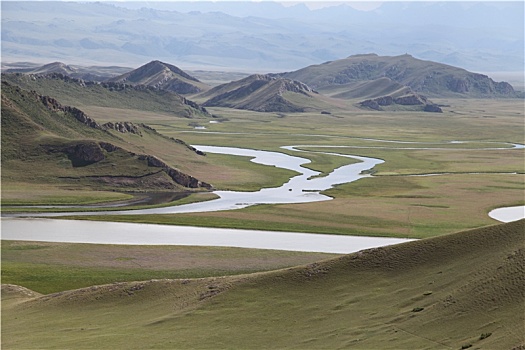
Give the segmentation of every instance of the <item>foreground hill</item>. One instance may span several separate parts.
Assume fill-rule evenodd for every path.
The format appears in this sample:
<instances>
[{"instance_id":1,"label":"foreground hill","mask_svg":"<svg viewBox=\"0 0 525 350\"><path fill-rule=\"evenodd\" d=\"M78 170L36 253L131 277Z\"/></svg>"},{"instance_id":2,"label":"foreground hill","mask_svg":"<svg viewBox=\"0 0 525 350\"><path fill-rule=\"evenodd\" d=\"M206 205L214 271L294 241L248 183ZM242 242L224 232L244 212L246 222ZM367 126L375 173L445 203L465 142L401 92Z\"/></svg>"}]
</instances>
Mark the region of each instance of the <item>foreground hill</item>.
<instances>
[{"instance_id":1,"label":"foreground hill","mask_svg":"<svg viewBox=\"0 0 525 350\"><path fill-rule=\"evenodd\" d=\"M322 107L324 105L319 94L306 85L300 82L268 75L255 74L240 80L217 86L199 96L199 98L208 98L202 105L211 106L226 107L264 112L302 112L311 108L315 105Z\"/></svg>"},{"instance_id":2,"label":"foreground hill","mask_svg":"<svg viewBox=\"0 0 525 350\"><path fill-rule=\"evenodd\" d=\"M146 125L123 122L100 124L77 108L63 105L53 98L25 90L2 81L2 139L2 184L17 183L28 183L57 184L66 185L72 188L91 187L95 189L150 190L185 190L189 188L209 188L210 186L187 174L180 171L175 167L203 157L192 148L181 141L164 137ZM158 157L157 149L165 149L172 155L167 163Z\"/></svg>"},{"instance_id":3,"label":"foreground hill","mask_svg":"<svg viewBox=\"0 0 525 350\"><path fill-rule=\"evenodd\" d=\"M143 282L117 283L45 295L40 295L22 287L10 285L2 285L2 345L8 348L133 348L308 348L397 349L517 349L525 346L523 327L525 300L525 220L523 220L387 247L367 250L333 259L295 268L245 276L183 280L154 280Z\"/></svg>"},{"instance_id":4,"label":"foreground hill","mask_svg":"<svg viewBox=\"0 0 525 350\"><path fill-rule=\"evenodd\" d=\"M174 117L195 118L201 117L208 118L212 116L204 108L192 101L176 93L145 86L134 86L127 84L110 82L102 83L85 81L81 79L76 79L62 74L55 73L46 75L22 74L2 74L2 80L7 81L28 90L33 90L42 95L50 96L59 100L61 103L88 110L91 106L124 109L133 109L156 112L173 115Z\"/></svg>"},{"instance_id":5,"label":"foreground hill","mask_svg":"<svg viewBox=\"0 0 525 350\"><path fill-rule=\"evenodd\" d=\"M132 71L110 79L107 81L114 82L149 86L164 90L175 92L181 94L194 94L209 89L207 85L201 82L196 78L186 73L178 67L155 60Z\"/></svg>"},{"instance_id":6,"label":"foreground hill","mask_svg":"<svg viewBox=\"0 0 525 350\"><path fill-rule=\"evenodd\" d=\"M516 97L516 93L510 84L503 82L496 82L485 75L470 72L463 69L439 63L417 59L407 54L399 56L379 56L375 54L355 55L347 58L310 66L291 72L280 74L283 77L300 81L323 93L326 92L335 96L348 98L359 97L379 97L387 94L374 94L374 89L386 89L390 94L406 86L415 92L423 94L429 97L474 97L479 98L502 97ZM363 82L373 82L364 85ZM396 82L402 86L396 86Z\"/></svg>"}]
</instances>

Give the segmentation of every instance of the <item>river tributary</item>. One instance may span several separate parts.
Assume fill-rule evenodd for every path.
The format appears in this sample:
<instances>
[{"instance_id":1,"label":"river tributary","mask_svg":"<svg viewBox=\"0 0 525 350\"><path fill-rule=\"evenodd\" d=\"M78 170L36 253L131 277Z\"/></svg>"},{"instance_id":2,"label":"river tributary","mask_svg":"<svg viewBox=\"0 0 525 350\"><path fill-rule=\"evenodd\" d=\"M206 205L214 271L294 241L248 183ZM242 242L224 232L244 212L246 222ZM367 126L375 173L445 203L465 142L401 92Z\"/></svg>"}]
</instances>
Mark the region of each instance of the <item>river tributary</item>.
<instances>
[{"instance_id":1,"label":"river tributary","mask_svg":"<svg viewBox=\"0 0 525 350\"><path fill-rule=\"evenodd\" d=\"M79 215L108 215L167 214L214 211L238 209L258 204L299 203L330 200L331 198L319 193L338 184L351 182L367 176L367 172L384 160L373 158L331 153L327 154L351 158L359 162L339 167L326 176L318 177L319 173L304 167L310 161L305 158L274 152L227 147L201 146L197 145L196 148L208 153L218 153L251 157L252 162L296 171L298 175L292 177L288 182L277 188L267 188L254 192L215 191L219 198L211 201L175 206L137 210L85 212L39 213L6 215L2 218L2 239L109 244L165 244L219 246L341 253L346 253L408 241L403 239L333 235L322 235L282 232L187 227L183 226L156 225L41 219L35 217L45 217ZM298 151L293 145L282 148ZM34 218L9 218L5 216L21 217L28 216ZM514 148L522 148L522 145L514 145Z\"/></svg>"}]
</instances>

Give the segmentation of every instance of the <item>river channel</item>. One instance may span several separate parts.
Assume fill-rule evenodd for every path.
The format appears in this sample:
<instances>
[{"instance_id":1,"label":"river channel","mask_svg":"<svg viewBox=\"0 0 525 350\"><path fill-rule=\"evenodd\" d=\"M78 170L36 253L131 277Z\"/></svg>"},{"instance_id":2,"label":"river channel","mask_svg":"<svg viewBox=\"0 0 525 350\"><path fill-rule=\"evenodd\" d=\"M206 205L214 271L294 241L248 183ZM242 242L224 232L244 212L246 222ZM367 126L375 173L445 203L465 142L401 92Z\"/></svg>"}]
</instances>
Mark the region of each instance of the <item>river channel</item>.
<instances>
[{"instance_id":1,"label":"river channel","mask_svg":"<svg viewBox=\"0 0 525 350\"><path fill-rule=\"evenodd\" d=\"M52 213L41 213L2 215L2 239L38 241L114 244L156 244L222 246L249 248L307 251L334 253L349 253L361 250L409 241L409 239L306 234L299 233L188 227L184 226L154 225L45 219L39 217L94 215L109 215L167 214L232 210L260 204L299 203L330 200L331 198L319 193L338 184L351 182L369 176L366 172L384 161L380 159L332 153L327 154L351 158L359 162L339 167L326 176L318 177L320 173L303 167L311 161L305 158L274 152L226 147L206 146L194 145L198 149L208 153L217 153L250 157L252 162L296 171L298 175L294 176L286 183L279 187L262 189L255 192L215 191L219 198L210 201L170 207L133 210L87 212L72 212ZM285 146L287 150L299 151L293 146Z\"/></svg>"}]
</instances>

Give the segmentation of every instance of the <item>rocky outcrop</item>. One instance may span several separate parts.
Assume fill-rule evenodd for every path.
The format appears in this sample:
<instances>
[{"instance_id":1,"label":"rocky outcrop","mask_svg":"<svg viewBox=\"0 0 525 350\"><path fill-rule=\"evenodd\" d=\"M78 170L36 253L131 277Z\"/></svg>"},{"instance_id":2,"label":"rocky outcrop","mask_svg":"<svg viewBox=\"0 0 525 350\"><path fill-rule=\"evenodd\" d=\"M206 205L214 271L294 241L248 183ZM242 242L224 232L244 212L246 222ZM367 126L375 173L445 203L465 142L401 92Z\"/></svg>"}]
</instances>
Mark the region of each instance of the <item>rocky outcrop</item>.
<instances>
[{"instance_id":1,"label":"rocky outcrop","mask_svg":"<svg viewBox=\"0 0 525 350\"><path fill-rule=\"evenodd\" d=\"M141 160L146 160L147 162L148 166L161 168L177 183L185 187L190 188L205 188L210 189L213 187L211 185L201 181L189 175L183 173L171 167L156 157L148 155L140 155L139 158Z\"/></svg>"},{"instance_id":2,"label":"rocky outcrop","mask_svg":"<svg viewBox=\"0 0 525 350\"><path fill-rule=\"evenodd\" d=\"M129 133L137 135L142 136L142 134L138 126L130 122L117 122L115 123L109 122L102 125L103 128L115 130L122 133Z\"/></svg>"},{"instance_id":3,"label":"rocky outcrop","mask_svg":"<svg viewBox=\"0 0 525 350\"><path fill-rule=\"evenodd\" d=\"M76 119L80 122L88 126L96 129L103 130L103 129L96 121L89 117L82 111L75 107L67 106L63 106L55 99L49 96L45 96L37 95L43 104L49 109L53 111L60 111L71 114Z\"/></svg>"},{"instance_id":4,"label":"rocky outcrop","mask_svg":"<svg viewBox=\"0 0 525 350\"><path fill-rule=\"evenodd\" d=\"M45 145L41 146L49 153L61 153L66 154L73 167L81 167L88 166L106 159L105 151L109 153L117 151L122 151L128 154L130 158L135 158L140 161L146 161L148 167L158 168L172 179L174 183L187 188L199 188L212 189L212 186L180 171L170 166L155 156L149 155L139 155L125 150L108 142L80 141L63 147L52 145ZM119 176L124 178L126 176Z\"/></svg>"},{"instance_id":5,"label":"rocky outcrop","mask_svg":"<svg viewBox=\"0 0 525 350\"><path fill-rule=\"evenodd\" d=\"M380 107L387 106L393 106L397 105L404 106L411 106L422 107L420 110L427 112L434 112L441 113L442 111L440 107L435 104L431 102L424 96L414 93L406 95L395 98L391 96L384 96L373 99L369 99L361 102L358 104L362 107L380 111L384 110Z\"/></svg>"},{"instance_id":6,"label":"rocky outcrop","mask_svg":"<svg viewBox=\"0 0 525 350\"><path fill-rule=\"evenodd\" d=\"M80 167L85 166L104 160L105 156L103 150L98 143L94 142L82 142L68 147L64 149L64 150L71 162L74 167Z\"/></svg>"}]
</instances>

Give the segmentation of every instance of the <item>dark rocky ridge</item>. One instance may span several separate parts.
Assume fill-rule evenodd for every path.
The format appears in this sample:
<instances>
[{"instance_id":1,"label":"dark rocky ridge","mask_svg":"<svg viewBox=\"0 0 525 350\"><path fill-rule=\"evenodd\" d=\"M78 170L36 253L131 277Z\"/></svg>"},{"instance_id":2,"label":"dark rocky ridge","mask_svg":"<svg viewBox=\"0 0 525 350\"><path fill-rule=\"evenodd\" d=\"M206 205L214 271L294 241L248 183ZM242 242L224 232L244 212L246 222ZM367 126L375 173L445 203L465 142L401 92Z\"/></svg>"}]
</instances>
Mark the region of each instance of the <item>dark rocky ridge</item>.
<instances>
[{"instance_id":1,"label":"dark rocky ridge","mask_svg":"<svg viewBox=\"0 0 525 350\"><path fill-rule=\"evenodd\" d=\"M318 93L312 89L307 85L301 82L283 78L273 75L268 74L264 75L259 74L255 74L243 79L229 83L220 85L213 88L200 96L210 98L202 105L207 106L217 106L251 110L262 112L302 112L305 110L303 107L291 102L285 98L284 93L291 93L299 94L307 98L314 96Z\"/></svg>"},{"instance_id":2,"label":"dark rocky ridge","mask_svg":"<svg viewBox=\"0 0 525 350\"><path fill-rule=\"evenodd\" d=\"M417 106L422 108L420 109L426 112L431 112L442 113L441 108L437 105L428 100L425 96L420 95L418 94L412 93L400 97L384 96L373 99L368 99L359 103L360 106L380 111L384 110L381 107L396 105L409 106Z\"/></svg>"}]
</instances>

